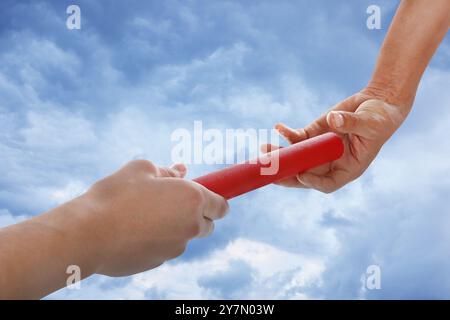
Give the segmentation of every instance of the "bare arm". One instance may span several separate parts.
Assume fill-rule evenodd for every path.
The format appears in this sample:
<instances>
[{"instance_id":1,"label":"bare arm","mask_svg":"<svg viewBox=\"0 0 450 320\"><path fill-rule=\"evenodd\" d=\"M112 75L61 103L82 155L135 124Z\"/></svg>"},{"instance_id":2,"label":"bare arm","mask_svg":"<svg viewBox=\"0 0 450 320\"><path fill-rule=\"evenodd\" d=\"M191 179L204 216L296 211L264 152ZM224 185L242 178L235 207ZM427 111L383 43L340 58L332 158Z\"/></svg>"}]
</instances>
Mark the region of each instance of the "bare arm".
<instances>
[{"instance_id":1,"label":"bare arm","mask_svg":"<svg viewBox=\"0 0 450 320\"><path fill-rule=\"evenodd\" d=\"M69 276L66 272L69 266L75 265L80 268L82 279L96 273L112 276L124 276L154 268L182 253L191 238L209 235L213 229L213 221L224 216L228 208L226 201L202 186L191 181L181 179L186 173L185 166L170 168L158 168L148 161L139 160L131 162L114 174L99 181L83 195L44 214L29 220L0 230L0 299L31 299L40 298L60 288L64 287Z\"/></svg>"},{"instance_id":2,"label":"bare arm","mask_svg":"<svg viewBox=\"0 0 450 320\"><path fill-rule=\"evenodd\" d=\"M412 105L419 82L431 58L446 34L450 25L450 0L403 0L400 5L390 27L380 52L372 78L367 87L368 93L372 90L374 95L378 95L387 102L395 105L407 107Z\"/></svg>"},{"instance_id":3,"label":"bare arm","mask_svg":"<svg viewBox=\"0 0 450 320\"><path fill-rule=\"evenodd\" d=\"M329 111L307 126L297 130L290 128L283 124L275 126L290 143L295 143L329 131L334 131L342 135L345 145L345 152L341 159L280 182L279 184L290 187L303 187L312 188L325 192L333 192L361 175L367 168L376 156L383 145L392 135L402 123L411 109L419 82L431 58L446 34L450 25L450 0L404 0L400 4L381 49L372 78L364 89L334 106ZM263 150L272 150L278 146L263 146Z\"/></svg>"},{"instance_id":4,"label":"bare arm","mask_svg":"<svg viewBox=\"0 0 450 320\"><path fill-rule=\"evenodd\" d=\"M87 217L92 210L84 203L83 198L78 198L47 213L15 225L0 229L0 299L8 298L27 299L38 298L65 286L67 277L66 271L69 265L77 265L81 270L81 275L84 279L95 272L95 259L88 260L88 256L96 256L97 252L93 252L95 247L95 241L86 229Z\"/></svg>"}]
</instances>

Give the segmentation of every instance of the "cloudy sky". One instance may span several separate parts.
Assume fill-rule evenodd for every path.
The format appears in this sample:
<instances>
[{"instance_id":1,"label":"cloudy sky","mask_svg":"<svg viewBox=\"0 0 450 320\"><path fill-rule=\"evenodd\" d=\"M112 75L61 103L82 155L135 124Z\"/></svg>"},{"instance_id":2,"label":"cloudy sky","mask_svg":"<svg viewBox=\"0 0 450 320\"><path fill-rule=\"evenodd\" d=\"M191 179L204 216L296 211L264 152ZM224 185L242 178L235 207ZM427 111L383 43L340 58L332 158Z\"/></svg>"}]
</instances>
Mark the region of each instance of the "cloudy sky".
<instances>
[{"instance_id":1,"label":"cloudy sky","mask_svg":"<svg viewBox=\"0 0 450 320\"><path fill-rule=\"evenodd\" d=\"M110 173L131 159L144 157L162 165L169 165L172 146L170 134L178 128L192 129L195 120L202 120L204 128L270 128L281 120L294 127L304 126L335 103L362 88L369 79L379 48L396 7L393 1L174 1L21 1L5 0L0 11L0 225L4 226L38 214L81 193L95 180ZM114 278L95 276L82 283L81 290L62 289L48 298L160 299L165 298L270 298L280 299L339 298L349 299L398 298L450 298L450 210L446 204L450 190L450 140L448 134L450 119L450 41L448 35L423 77L413 111L402 127L383 149L379 156L363 177L334 194L326 195L315 191L284 189L272 185L231 201L230 214L216 225L215 233L209 238L193 241L183 256L156 269L132 277ZM81 30L67 30L65 9L74 2L81 7ZM366 8L373 3L381 7L382 30L368 30ZM366 285L366 269L372 265L380 266L381 289L369 290ZM214 170L216 166L190 165L189 178Z\"/></svg>"}]
</instances>

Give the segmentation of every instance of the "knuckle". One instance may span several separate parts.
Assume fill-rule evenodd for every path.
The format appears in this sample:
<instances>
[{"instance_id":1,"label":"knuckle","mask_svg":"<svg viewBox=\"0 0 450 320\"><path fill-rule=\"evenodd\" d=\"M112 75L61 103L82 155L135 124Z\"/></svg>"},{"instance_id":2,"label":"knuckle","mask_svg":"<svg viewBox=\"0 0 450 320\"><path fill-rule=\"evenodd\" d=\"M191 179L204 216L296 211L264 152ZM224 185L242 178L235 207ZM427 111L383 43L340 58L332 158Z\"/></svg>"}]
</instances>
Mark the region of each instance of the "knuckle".
<instances>
[{"instance_id":1,"label":"knuckle","mask_svg":"<svg viewBox=\"0 0 450 320\"><path fill-rule=\"evenodd\" d=\"M130 162L128 166L133 169L135 170L149 172L149 173L153 173L157 172L157 169L155 165L151 162L147 160L141 159L137 160L134 160Z\"/></svg>"},{"instance_id":2,"label":"knuckle","mask_svg":"<svg viewBox=\"0 0 450 320\"><path fill-rule=\"evenodd\" d=\"M196 208L200 207L204 204L205 200L205 196L201 189L191 185L188 192L187 197L188 195L191 204Z\"/></svg>"},{"instance_id":3,"label":"knuckle","mask_svg":"<svg viewBox=\"0 0 450 320\"><path fill-rule=\"evenodd\" d=\"M203 237L207 237L211 235L214 231L215 227L215 225L213 221L210 221L208 224L208 228L206 232L203 236Z\"/></svg>"},{"instance_id":4,"label":"knuckle","mask_svg":"<svg viewBox=\"0 0 450 320\"><path fill-rule=\"evenodd\" d=\"M310 130L307 128L304 128L300 130L304 130L303 131L305 137L305 140L310 138L311 136Z\"/></svg>"},{"instance_id":5,"label":"knuckle","mask_svg":"<svg viewBox=\"0 0 450 320\"><path fill-rule=\"evenodd\" d=\"M226 215L229 211L229 205L227 201L223 200L222 204L221 209L219 212L219 217L220 219L226 216Z\"/></svg>"}]
</instances>

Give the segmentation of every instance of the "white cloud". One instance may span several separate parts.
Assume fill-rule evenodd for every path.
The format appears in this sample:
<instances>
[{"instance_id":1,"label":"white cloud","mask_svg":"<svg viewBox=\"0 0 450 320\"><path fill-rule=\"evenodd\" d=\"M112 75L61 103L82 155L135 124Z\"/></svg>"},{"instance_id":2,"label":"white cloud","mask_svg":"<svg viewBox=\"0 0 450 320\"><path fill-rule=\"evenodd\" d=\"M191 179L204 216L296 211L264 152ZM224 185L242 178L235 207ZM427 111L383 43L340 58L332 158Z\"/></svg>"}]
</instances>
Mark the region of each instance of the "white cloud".
<instances>
[{"instance_id":1,"label":"white cloud","mask_svg":"<svg viewBox=\"0 0 450 320\"><path fill-rule=\"evenodd\" d=\"M23 40L14 42L15 46L9 51L0 56L0 59L7 62L6 68L16 71L18 77L22 83L25 83L35 88L43 88L43 86L56 85L48 83L47 73L53 72L57 72L62 76L74 78L78 76L77 73L81 66L81 62L75 54L67 50L61 48L52 41L45 39L38 39L25 32L16 34L15 37Z\"/></svg>"},{"instance_id":2,"label":"white cloud","mask_svg":"<svg viewBox=\"0 0 450 320\"><path fill-rule=\"evenodd\" d=\"M169 60L143 70L141 79L125 81L122 57L99 35L83 31L83 44L90 49L89 57L78 56L49 40L32 40L33 34L17 33L20 45L6 49L0 60L4 69L0 74L0 182L5 186L0 192L0 203L9 209L0 211L0 225L9 224L26 217L15 215L24 208L33 213L66 200L84 190L95 178L109 173L131 158L146 157L162 164L169 164L171 131L180 127L191 128L194 120L202 119L208 127L228 128L245 127L269 127L281 120L299 126L306 124L343 96L339 91L316 89L296 65L301 63L295 56L308 57L303 50L313 38L317 51L339 46L354 30L338 29L336 37L323 38L330 30L321 16L313 20L313 31L303 35L300 47L278 46L283 40L276 23L264 34L257 20L268 19L265 4L249 12L242 10L228 17L239 32L233 39L202 50L192 58ZM413 113L395 137L387 144L374 164L362 178L333 195L323 195L313 191L284 189L272 186L233 201L231 214L216 228L218 247L208 248L204 239L206 255L179 259L147 273L125 279L93 278L84 282L81 291L62 290L53 297L82 298L221 298L305 298L406 297L429 296L448 297L449 282L438 280L447 278L450 216L445 203L449 188L450 167L447 160L450 146L446 138L450 114L449 73L432 68L426 73ZM167 36L170 43L180 40L180 32L170 20L157 25L148 16L129 20L139 36L125 35L126 51L133 52L137 48L151 60L155 55L171 51L145 38L147 30L159 36ZM81 89L73 94L79 101L54 102L61 92L45 73L50 69L69 78ZM384 290L377 292L364 291L361 296L360 276L369 264L381 264ZM203 21L189 10L179 11L191 33L201 29ZM357 57L375 53L373 40L367 39L355 42ZM245 76L243 70L256 61L255 76ZM210 11L206 20L209 26L219 23ZM262 76L259 69L263 64L274 68ZM42 97L42 91L52 92L51 99ZM192 168L195 174L212 168ZM222 8L241 7L234 4L222 4ZM351 11L340 12L345 18ZM322 43L316 43L319 34Z\"/></svg>"},{"instance_id":3,"label":"white cloud","mask_svg":"<svg viewBox=\"0 0 450 320\"><path fill-rule=\"evenodd\" d=\"M47 112L39 112L32 111L27 113L27 122L24 127L20 132L28 148L45 148L46 151L53 150L58 150L58 152L64 152L68 149L81 148L88 146L97 145L96 135L93 130L91 123L83 117L69 112L63 112L56 110L52 110Z\"/></svg>"},{"instance_id":4,"label":"white cloud","mask_svg":"<svg viewBox=\"0 0 450 320\"><path fill-rule=\"evenodd\" d=\"M182 261L168 263L154 270L134 276L131 281L125 284L119 290L111 289L117 293L116 298L132 299L155 298L180 299L218 299L223 298L224 287L228 284L220 282L221 278L228 280L227 273L234 273L233 266L247 266L247 272L252 281L233 282L232 294L224 298L241 298L242 290L246 292L245 298L303 298L307 297L301 292L303 288L320 281L320 275L323 270L323 263L318 259L307 258L301 255L281 250L269 244L238 238L229 243L225 248L212 251L208 256L192 261ZM67 289L49 298L70 297L74 292ZM96 297L89 294L91 288L86 288L84 296L91 299ZM239 268L238 273L243 272Z\"/></svg>"}]
</instances>

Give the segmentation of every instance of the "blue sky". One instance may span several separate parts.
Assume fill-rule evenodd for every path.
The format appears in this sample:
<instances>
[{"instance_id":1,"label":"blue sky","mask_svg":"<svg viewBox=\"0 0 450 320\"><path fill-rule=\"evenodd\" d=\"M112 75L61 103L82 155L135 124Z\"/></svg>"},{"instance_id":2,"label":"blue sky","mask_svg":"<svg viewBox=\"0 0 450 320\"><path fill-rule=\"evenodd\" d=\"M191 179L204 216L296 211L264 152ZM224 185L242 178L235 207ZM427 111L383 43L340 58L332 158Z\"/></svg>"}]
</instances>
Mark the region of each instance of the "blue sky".
<instances>
[{"instance_id":1,"label":"blue sky","mask_svg":"<svg viewBox=\"0 0 450 320\"><path fill-rule=\"evenodd\" d=\"M178 128L192 128L194 120L201 120L206 128L269 128L281 121L297 127L305 125L341 99L361 89L369 79L381 43L396 7L396 1L355 1L342 2L320 1L82 1L3 1L0 19L0 226L13 223L44 211L81 193L95 180L110 173L131 159L144 157L163 165L170 165L171 133ZM216 225L215 233L209 238L193 241L183 256L155 270L127 278L93 277L82 283L82 290L60 290L49 298L112 298L116 299L195 298L273 298L277 299L340 298L450 298L450 215L446 198L450 191L450 142L447 138L450 110L450 40L447 36L425 74L412 113L402 127L383 149L374 163L360 179L333 194L327 195L314 191L286 189L270 186L231 201L231 213ZM367 290L362 279L367 267L374 264L381 267L381 290ZM366 7L371 4L380 5L382 12L382 30L366 29ZM65 25L67 6L74 3L81 7L82 30L68 30ZM214 170L215 166L191 165L189 178Z\"/></svg>"}]
</instances>

